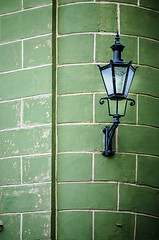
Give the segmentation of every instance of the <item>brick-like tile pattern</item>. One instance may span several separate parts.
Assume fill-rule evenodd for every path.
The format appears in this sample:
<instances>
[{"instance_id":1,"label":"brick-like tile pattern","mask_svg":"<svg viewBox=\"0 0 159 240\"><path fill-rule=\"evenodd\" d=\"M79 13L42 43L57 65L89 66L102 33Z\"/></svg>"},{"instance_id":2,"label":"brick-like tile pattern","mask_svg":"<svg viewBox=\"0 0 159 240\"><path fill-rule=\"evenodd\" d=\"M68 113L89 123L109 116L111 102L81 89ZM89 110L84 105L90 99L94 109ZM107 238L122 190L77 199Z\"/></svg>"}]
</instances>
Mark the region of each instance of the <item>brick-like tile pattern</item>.
<instances>
[{"instance_id":1,"label":"brick-like tile pattern","mask_svg":"<svg viewBox=\"0 0 159 240\"><path fill-rule=\"evenodd\" d=\"M76 239L89 239L93 240L106 239L112 239L116 240L131 239L136 240L144 238L157 238L157 212L158 176L157 172L158 160L158 122L157 118L158 100L158 58L157 54L158 42L157 20L158 16L158 5L156 1L138 0L88 0L59 0L57 15L57 39L58 45L57 54L58 58L57 63L57 178L57 240ZM138 66L133 83L131 87L129 96L136 101L134 108L128 105L125 118L121 118L121 123L113 140L113 147L117 152L112 158L104 158L100 153L104 149L102 128L106 125L112 123L113 119L108 116L107 104L99 105L99 99L106 96L103 84L97 64L104 65L114 56L110 47L114 42L117 27L120 34L121 42L125 47L122 58L127 62L132 60L134 65ZM148 227L145 231L142 225L142 219ZM123 103L120 103L120 110L123 111ZM78 218L82 225L78 226ZM113 102L110 109L114 110ZM84 230L87 225L86 231L81 230L82 226ZM111 194L111 203L108 201Z\"/></svg>"},{"instance_id":2,"label":"brick-like tile pattern","mask_svg":"<svg viewBox=\"0 0 159 240\"><path fill-rule=\"evenodd\" d=\"M1 53L0 62L0 111L1 115L0 120L0 167L1 171L0 178L0 190L1 194L0 219L4 224L4 228L0 235L0 239L14 239L18 240L29 239L49 239L51 236L51 222L50 218L51 214L51 158L52 138L51 134L52 114L52 25L52 0L43 0L29 1L24 0L6 1L2 0L0 3L0 23L1 27L0 42L0 49Z\"/></svg>"}]
</instances>

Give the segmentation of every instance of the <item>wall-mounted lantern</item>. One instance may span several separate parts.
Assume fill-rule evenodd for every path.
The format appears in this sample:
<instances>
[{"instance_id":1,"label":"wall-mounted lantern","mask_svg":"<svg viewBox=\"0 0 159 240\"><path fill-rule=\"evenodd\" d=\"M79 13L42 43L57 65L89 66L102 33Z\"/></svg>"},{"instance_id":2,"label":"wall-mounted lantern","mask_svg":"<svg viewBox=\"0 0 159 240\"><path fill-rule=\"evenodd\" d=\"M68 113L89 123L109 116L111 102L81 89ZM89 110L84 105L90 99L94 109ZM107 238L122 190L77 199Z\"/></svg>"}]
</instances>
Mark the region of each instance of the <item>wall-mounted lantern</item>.
<instances>
[{"instance_id":1,"label":"wall-mounted lantern","mask_svg":"<svg viewBox=\"0 0 159 240\"><path fill-rule=\"evenodd\" d=\"M112 150L112 138L114 134L115 130L118 126L120 122L120 118L125 116L127 106L127 102L130 101L130 105L133 106L135 105L135 101L132 99L127 97L135 72L137 68L135 68L131 65L132 61L128 62L130 63L125 63L123 59L122 58L122 52L125 47L120 42L118 31L117 32L115 40L115 44L110 47L112 48L114 55L114 59L109 61L111 62L107 65L103 66L98 66L100 70L104 84L108 97L101 98L99 102L101 103L99 104L104 104L105 100L107 100L108 106L108 110L109 116L113 116L114 120L112 127L108 126L106 126L103 130L104 135L105 133L105 149L106 150L101 153L105 156L110 156L114 154ZM126 99L125 105L124 112L123 114L119 114L119 106L118 108L119 101ZM117 101L116 102L116 110L115 114L111 114L110 111L110 107L109 100Z\"/></svg>"}]
</instances>

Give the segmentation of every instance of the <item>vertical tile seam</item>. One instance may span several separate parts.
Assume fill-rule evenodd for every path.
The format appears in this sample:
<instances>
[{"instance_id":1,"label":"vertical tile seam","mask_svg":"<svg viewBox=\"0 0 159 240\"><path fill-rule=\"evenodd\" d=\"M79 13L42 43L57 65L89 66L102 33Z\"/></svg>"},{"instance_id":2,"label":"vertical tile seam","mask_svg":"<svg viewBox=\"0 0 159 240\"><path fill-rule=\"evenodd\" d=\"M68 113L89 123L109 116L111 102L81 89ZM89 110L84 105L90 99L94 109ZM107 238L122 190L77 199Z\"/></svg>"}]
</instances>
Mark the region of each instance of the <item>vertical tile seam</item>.
<instances>
[{"instance_id":1,"label":"vertical tile seam","mask_svg":"<svg viewBox=\"0 0 159 240\"><path fill-rule=\"evenodd\" d=\"M94 153L92 153L92 182L94 182Z\"/></svg>"},{"instance_id":2,"label":"vertical tile seam","mask_svg":"<svg viewBox=\"0 0 159 240\"><path fill-rule=\"evenodd\" d=\"M93 52L93 63L95 63L96 55L96 33L94 33L94 39Z\"/></svg>"},{"instance_id":3,"label":"vertical tile seam","mask_svg":"<svg viewBox=\"0 0 159 240\"><path fill-rule=\"evenodd\" d=\"M118 153L119 152L118 147L118 131L119 133L118 128L117 126L115 133L115 145L116 153Z\"/></svg>"},{"instance_id":4,"label":"vertical tile seam","mask_svg":"<svg viewBox=\"0 0 159 240\"><path fill-rule=\"evenodd\" d=\"M136 94L136 125L138 125L138 114L139 116L138 112L139 114L138 108L139 110L138 101L138 94Z\"/></svg>"},{"instance_id":5,"label":"vertical tile seam","mask_svg":"<svg viewBox=\"0 0 159 240\"><path fill-rule=\"evenodd\" d=\"M140 0L137 0L137 6L140 6Z\"/></svg>"},{"instance_id":6,"label":"vertical tile seam","mask_svg":"<svg viewBox=\"0 0 159 240\"><path fill-rule=\"evenodd\" d=\"M138 214L135 213L134 226L134 240L136 239L136 215Z\"/></svg>"},{"instance_id":7,"label":"vertical tile seam","mask_svg":"<svg viewBox=\"0 0 159 240\"><path fill-rule=\"evenodd\" d=\"M94 212L96 211L92 211L92 240L94 240Z\"/></svg>"},{"instance_id":8,"label":"vertical tile seam","mask_svg":"<svg viewBox=\"0 0 159 240\"><path fill-rule=\"evenodd\" d=\"M92 94L93 100L92 98L93 104L92 102L93 107L92 105L93 110L92 108L92 116L93 114L92 119L94 124L95 122L95 93Z\"/></svg>"},{"instance_id":9,"label":"vertical tile seam","mask_svg":"<svg viewBox=\"0 0 159 240\"><path fill-rule=\"evenodd\" d=\"M20 240L22 240L22 230L23 218L23 214L21 212L20 217Z\"/></svg>"},{"instance_id":10,"label":"vertical tile seam","mask_svg":"<svg viewBox=\"0 0 159 240\"><path fill-rule=\"evenodd\" d=\"M117 21L119 36L120 34L120 5L121 4L117 3Z\"/></svg>"},{"instance_id":11,"label":"vertical tile seam","mask_svg":"<svg viewBox=\"0 0 159 240\"><path fill-rule=\"evenodd\" d=\"M24 61L23 54L23 45L24 47L23 43L23 39L21 42L21 55L22 53L21 60L22 62L21 67L23 70L23 64L24 66L23 61Z\"/></svg>"},{"instance_id":12,"label":"vertical tile seam","mask_svg":"<svg viewBox=\"0 0 159 240\"><path fill-rule=\"evenodd\" d=\"M136 154L136 161L135 174L135 182L137 185L137 179L138 165L138 154Z\"/></svg>"},{"instance_id":13,"label":"vertical tile seam","mask_svg":"<svg viewBox=\"0 0 159 240\"><path fill-rule=\"evenodd\" d=\"M139 66L139 37L137 37L137 63Z\"/></svg>"},{"instance_id":14,"label":"vertical tile seam","mask_svg":"<svg viewBox=\"0 0 159 240\"><path fill-rule=\"evenodd\" d=\"M23 126L23 113L24 107L24 103L23 99L21 99L21 103L20 116L20 128L24 127Z\"/></svg>"},{"instance_id":15,"label":"vertical tile seam","mask_svg":"<svg viewBox=\"0 0 159 240\"><path fill-rule=\"evenodd\" d=\"M23 10L23 0L21 0L21 10Z\"/></svg>"},{"instance_id":16,"label":"vertical tile seam","mask_svg":"<svg viewBox=\"0 0 159 240\"><path fill-rule=\"evenodd\" d=\"M117 183L117 211L119 211L119 183Z\"/></svg>"},{"instance_id":17,"label":"vertical tile seam","mask_svg":"<svg viewBox=\"0 0 159 240\"><path fill-rule=\"evenodd\" d=\"M23 183L23 160L21 155L20 159L21 171L21 186Z\"/></svg>"},{"instance_id":18,"label":"vertical tile seam","mask_svg":"<svg viewBox=\"0 0 159 240\"><path fill-rule=\"evenodd\" d=\"M55 162L55 240L57 240L57 213L58 215L57 208L57 158L58 146L57 129L57 83L58 85L57 80L57 73L58 57L58 9L59 5L58 4L58 0L56 2L56 107L55 105L56 110L54 111L56 111L55 118L55 125L56 131L55 129L56 133L55 132L56 136L56 145Z\"/></svg>"}]
</instances>

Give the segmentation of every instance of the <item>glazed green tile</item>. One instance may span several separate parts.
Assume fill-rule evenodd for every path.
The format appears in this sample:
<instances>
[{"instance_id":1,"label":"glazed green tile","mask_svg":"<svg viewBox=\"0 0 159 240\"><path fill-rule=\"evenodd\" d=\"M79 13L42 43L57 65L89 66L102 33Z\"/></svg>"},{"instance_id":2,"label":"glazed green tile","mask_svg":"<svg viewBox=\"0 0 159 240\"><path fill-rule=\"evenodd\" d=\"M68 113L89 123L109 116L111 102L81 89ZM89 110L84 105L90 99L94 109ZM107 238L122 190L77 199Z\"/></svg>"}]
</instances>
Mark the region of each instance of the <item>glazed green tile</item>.
<instances>
[{"instance_id":1,"label":"glazed green tile","mask_svg":"<svg viewBox=\"0 0 159 240\"><path fill-rule=\"evenodd\" d=\"M78 63L88 63L93 61L93 35L89 34L91 35L78 35L72 36L62 37L58 39L58 60L59 64Z\"/></svg>"},{"instance_id":2,"label":"glazed green tile","mask_svg":"<svg viewBox=\"0 0 159 240\"><path fill-rule=\"evenodd\" d=\"M154 218L146 216L137 215L137 219L136 232L136 240L143 240L141 239L148 240L155 240L159 238L159 227L158 229L159 224L159 220L158 218Z\"/></svg>"},{"instance_id":3,"label":"glazed green tile","mask_svg":"<svg viewBox=\"0 0 159 240\"><path fill-rule=\"evenodd\" d=\"M134 183L135 181L135 173L136 163L136 159L135 155L121 154L116 154L112 157L107 158L102 156L102 154L95 154L94 163L94 179L97 181L112 181L129 182Z\"/></svg>"},{"instance_id":4,"label":"glazed green tile","mask_svg":"<svg viewBox=\"0 0 159 240\"><path fill-rule=\"evenodd\" d=\"M115 2L128 3L137 5L137 0L109 0L106 2ZM104 1L106 0L97 0L95 1L100 2Z\"/></svg>"},{"instance_id":5,"label":"glazed green tile","mask_svg":"<svg viewBox=\"0 0 159 240\"><path fill-rule=\"evenodd\" d=\"M1 157L14 156L28 154L43 153L50 152L51 150L51 128L49 127L34 127L36 128L24 129L16 130L12 131L8 131L0 132L0 140L1 138L0 147Z\"/></svg>"},{"instance_id":6,"label":"glazed green tile","mask_svg":"<svg viewBox=\"0 0 159 240\"><path fill-rule=\"evenodd\" d=\"M63 182L64 181L91 181L92 167L92 155L87 153L68 153L64 154L58 154L57 157L57 181Z\"/></svg>"},{"instance_id":7,"label":"glazed green tile","mask_svg":"<svg viewBox=\"0 0 159 240\"><path fill-rule=\"evenodd\" d=\"M0 162L0 167L1 171L0 178L0 185L5 185L20 184L21 182L21 171L20 158L11 158L7 159L1 159Z\"/></svg>"},{"instance_id":8,"label":"glazed green tile","mask_svg":"<svg viewBox=\"0 0 159 240\"><path fill-rule=\"evenodd\" d=\"M58 97L58 101L57 110L58 108L57 115L57 121L58 123L75 122L92 122L93 115L92 113L93 103L93 99L92 95L90 95L86 94L86 95L65 96L60 96Z\"/></svg>"},{"instance_id":9,"label":"glazed green tile","mask_svg":"<svg viewBox=\"0 0 159 240\"><path fill-rule=\"evenodd\" d=\"M29 8L43 5L52 3L52 0L33 0L35 1L29 0L23 0L23 5L24 9L27 8Z\"/></svg>"},{"instance_id":10,"label":"glazed green tile","mask_svg":"<svg viewBox=\"0 0 159 240\"><path fill-rule=\"evenodd\" d=\"M51 235L51 217L50 213L31 213L27 214L24 214L23 217L22 231L22 235L23 239L27 240L30 239L50 239Z\"/></svg>"},{"instance_id":11,"label":"glazed green tile","mask_svg":"<svg viewBox=\"0 0 159 240\"><path fill-rule=\"evenodd\" d=\"M138 159L138 165L137 180L138 184L145 185L149 185L155 187L159 187L159 176L158 172L159 166L159 159L155 157L145 156L140 156L139 154Z\"/></svg>"},{"instance_id":12,"label":"glazed green tile","mask_svg":"<svg viewBox=\"0 0 159 240\"><path fill-rule=\"evenodd\" d=\"M114 240L133 239L134 231L134 215L132 214L112 212L95 212L94 221L95 221L94 230L94 240L100 240L105 239L109 240L113 239Z\"/></svg>"},{"instance_id":13,"label":"glazed green tile","mask_svg":"<svg viewBox=\"0 0 159 240\"><path fill-rule=\"evenodd\" d=\"M4 231L0 232L0 239L3 240L8 240L10 239L15 240L20 239L20 216L19 214L15 215L10 214L8 215L0 215L0 220L3 221L3 230Z\"/></svg>"},{"instance_id":14,"label":"glazed green tile","mask_svg":"<svg viewBox=\"0 0 159 240\"><path fill-rule=\"evenodd\" d=\"M90 2L88 1L92 2L95 0L58 0L58 4L60 5L70 3L83 2Z\"/></svg>"},{"instance_id":15,"label":"glazed green tile","mask_svg":"<svg viewBox=\"0 0 159 240\"><path fill-rule=\"evenodd\" d=\"M12 12L16 11L21 10L21 0L13 0L15 1L11 0L7 0L7 1L5 0L1 0L0 3L0 14Z\"/></svg>"},{"instance_id":16,"label":"glazed green tile","mask_svg":"<svg viewBox=\"0 0 159 240\"><path fill-rule=\"evenodd\" d=\"M150 0L152 1L148 0L140 0L140 5L144 7L150 8L151 10L151 8L155 10L159 11L159 2L155 0Z\"/></svg>"},{"instance_id":17,"label":"glazed green tile","mask_svg":"<svg viewBox=\"0 0 159 240\"><path fill-rule=\"evenodd\" d=\"M0 49L1 55L2 56L0 60L0 72L11 70L15 70L21 68L21 50L21 42L17 42L8 44L2 45L0 45Z\"/></svg>"},{"instance_id":18,"label":"glazed green tile","mask_svg":"<svg viewBox=\"0 0 159 240\"><path fill-rule=\"evenodd\" d=\"M155 126L159 127L159 120L157 114L157 110L159 107L159 100L157 98L153 98L148 96L138 96L138 120L139 124Z\"/></svg>"},{"instance_id":19,"label":"glazed green tile","mask_svg":"<svg viewBox=\"0 0 159 240\"><path fill-rule=\"evenodd\" d=\"M57 132L58 140L58 150L59 152L72 151L102 151L103 147L103 133L102 131L104 127L104 125L70 125L72 126L66 125L62 125L64 126L58 126L58 134Z\"/></svg>"},{"instance_id":20,"label":"glazed green tile","mask_svg":"<svg viewBox=\"0 0 159 240\"><path fill-rule=\"evenodd\" d=\"M21 212L42 211L46 210L44 211L50 210L50 202L51 198L50 193L51 188L50 184L42 184L38 185L26 186L6 187L0 188L1 194L1 201L0 203L1 213L6 213L13 212L11 213Z\"/></svg>"},{"instance_id":21,"label":"glazed green tile","mask_svg":"<svg viewBox=\"0 0 159 240\"><path fill-rule=\"evenodd\" d=\"M99 69L96 64L94 65L85 65L73 66L69 66L59 67L58 70L57 79L58 83L57 88L58 94L74 93L89 92L104 91L104 87L102 79L100 75Z\"/></svg>"},{"instance_id":22,"label":"glazed green tile","mask_svg":"<svg viewBox=\"0 0 159 240\"><path fill-rule=\"evenodd\" d=\"M140 36L152 38L157 39L159 38L158 27L157 22L159 21L159 17L157 12L151 11L145 9L128 6L121 5L120 8L120 17L121 21L120 26L120 30L121 34L127 34Z\"/></svg>"},{"instance_id":23,"label":"glazed green tile","mask_svg":"<svg viewBox=\"0 0 159 240\"><path fill-rule=\"evenodd\" d=\"M155 41L153 41L146 39L141 39L140 37L139 44L139 63L143 65L148 65L154 67L159 67L159 60L158 62L159 54L159 43Z\"/></svg>"},{"instance_id":24,"label":"glazed green tile","mask_svg":"<svg viewBox=\"0 0 159 240\"><path fill-rule=\"evenodd\" d=\"M1 92L0 96L0 100L6 100L19 98L23 97L32 96L49 93L53 92L52 91L52 66L45 66L47 67L42 67L38 68L25 70L21 71L13 72L5 74L1 74L0 83Z\"/></svg>"},{"instance_id":25,"label":"glazed green tile","mask_svg":"<svg viewBox=\"0 0 159 240\"><path fill-rule=\"evenodd\" d=\"M116 209L117 201L117 185L113 183L66 183L64 184L58 184L57 196L58 200L57 206L58 210L71 209Z\"/></svg>"},{"instance_id":26,"label":"glazed green tile","mask_svg":"<svg viewBox=\"0 0 159 240\"><path fill-rule=\"evenodd\" d=\"M59 21L58 30L60 35L61 34L80 32L91 32L98 31L96 32L102 31L113 32L117 30L117 8L115 4L102 4L102 5L97 3L95 4L91 4L88 3L84 4L78 4L60 7L58 15ZM114 21L109 20L114 18Z\"/></svg>"},{"instance_id":27,"label":"glazed green tile","mask_svg":"<svg viewBox=\"0 0 159 240\"><path fill-rule=\"evenodd\" d=\"M0 102L0 111L1 115L0 120L0 129L4 129L18 127L20 126L20 113L21 105L20 101L15 101L11 102Z\"/></svg>"},{"instance_id":28,"label":"glazed green tile","mask_svg":"<svg viewBox=\"0 0 159 240\"><path fill-rule=\"evenodd\" d=\"M35 98L25 99L23 105L24 103L23 112L23 124L25 125L29 125L47 123L51 123L52 119L51 120L52 110L52 101L51 96L47 97L43 97Z\"/></svg>"},{"instance_id":29,"label":"glazed green tile","mask_svg":"<svg viewBox=\"0 0 159 240\"><path fill-rule=\"evenodd\" d=\"M97 34L96 37L96 61L99 62L105 62L109 63L110 59L113 59L113 52L111 48L110 48L115 42L115 35L101 35ZM126 61L124 62L129 62L131 59L133 63L137 63L137 37L130 37L120 36L120 40L121 42L125 47L123 51L122 58Z\"/></svg>"},{"instance_id":30,"label":"glazed green tile","mask_svg":"<svg viewBox=\"0 0 159 240\"><path fill-rule=\"evenodd\" d=\"M113 122L113 117L111 116L109 116L108 110L108 106L106 101L104 105L99 104L99 99L108 95L105 93L102 94L95 94L95 122ZM136 123L136 105L132 107L132 105L131 107L128 101L125 117L121 118L120 121L122 123ZM110 105L110 112L111 114L115 114L116 112L116 101L109 101ZM124 112L126 101L124 100L119 102L119 112L120 114L124 114ZM136 96L134 95L128 95L128 96L136 101Z\"/></svg>"},{"instance_id":31,"label":"glazed green tile","mask_svg":"<svg viewBox=\"0 0 159 240\"><path fill-rule=\"evenodd\" d=\"M159 130L151 127L137 126L119 126L119 135L118 140L119 148L119 152L125 152L142 153L147 154L158 155L159 153L158 142L159 134Z\"/></svg>"},{"instance_id":32,"label":"glazed green tile","mask_svg":"<svg viewBox=\"0 0 159 240\"><path fill-rule=\"evenodd\" d=\"M92 213L90 212L83 212L77 211L79 212L74 211L72 212L59 212L57 218L58 221L57 226L57 232L58 240L75 240L73 239L80 240L91 240L92 238L92 229L91 231L92 225L92 221L91 217Z\"/></svg>"},{"instance_id":33,"label":"glazed green tile","mask_svg":"<svg viewBox=\"0 0 159 240\"><path fill-rule=\"evenodd\" d=\"M40 156L24 157L22 158L23 170L23 180L22 178L23 183L30 183L43 182L47 182L51 180L51 156L49 155L42 155Z\"/></svg>"},{"instance_id":34,"label":"glazed green tile","mask_svg":"<svg viewBox=\"0 0 159 240\"><path fill-rule=\"evenodd\" d=\"M40 35L48 33L51 33L52 13L52 9L50 5L45 7L39 8L28 11L25 11L3 16L0 19L1 29L0 42L12 41L13 40Z\"/></svg>"},{"instance_id":35,"label":"glazed green tile","mask_svg":"<svg viewBox=\"0 0 159 240\"><path fill-rule=\"evenodd\" d=\"M50 36L46 36L44 37L40 37L29 40L24 41L23 44L23 65L25 67L30 67L43 64L47 64L52 62L52 37Z\"/></svg>"},{"instance_id":36,"label":"glazed green tile","mask_svg":"<svg viewBox=\"0 0 159 240\"><path fill-rule=\"evenodd\" d=\"M151 68L147 67L143 67L139 66L139 67L136 71L135 75L131 88L131 92L136 93L142 93L154 96L159 97L159 92L158 75L158 70L156 69ZM154 85L155 87L152 87L152 83ZM150 80L151 78L151 82Z\"/></svg>"},{"instance_id":37,"label":"glazed green tile","mask_svg":"<svg viewBox=\"0 0 159 240\"><path fill-rule=\"evenodd\" d=\"M119 187L119 210L130 211L138 212L143 213L154 215L158 215L159 213L158 205L159 197L159 190L147 187L141 187L123 184L120 184Z\"/></svg>"}]
</instances>

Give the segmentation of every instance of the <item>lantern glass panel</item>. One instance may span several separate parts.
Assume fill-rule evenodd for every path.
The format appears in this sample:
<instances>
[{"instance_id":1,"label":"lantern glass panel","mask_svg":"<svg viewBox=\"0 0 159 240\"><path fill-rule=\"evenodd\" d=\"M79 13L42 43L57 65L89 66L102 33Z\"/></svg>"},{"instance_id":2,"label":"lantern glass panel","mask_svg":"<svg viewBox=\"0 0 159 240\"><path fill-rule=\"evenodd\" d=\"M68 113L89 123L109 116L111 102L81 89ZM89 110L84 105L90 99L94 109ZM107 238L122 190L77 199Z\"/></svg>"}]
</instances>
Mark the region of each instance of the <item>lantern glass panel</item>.
<instances>
[{"instance_id":1,"label":"lantern glass panel","mask_svg":"<svg viewBox=\"0 0 159 240\"><path fill-rule=\"evenodd\" d=\"M114 66L114 70L115 80L116 93L119 94L117 93L122 94L123 92L124 86L127 70L127 65L126 67L124 66L125 67L118 66Z\"/></svg>"},{"instance_id":2,"label":"lantern glass panel","mask_svg":"<svg viewBox=\"0 0 159 240\"><path fill-rule=\"evenodd\" d=\"M112 71L111 66L107 68L103 70L102 69L102 74L104 82L107 92L108 96L114 93L113 86L112 75Z\"/></svg>"},{"instance_id":3,"label":"lantern glass panel","mask_svg":"<svg viewBox=\"0 0 159 240\"><path fill-rule=\"evenodd\" d=\"M127 81L125 89L125 96L127 97L129 91L133 78L135 71L133 71L129 66L128 78L127 76Z\"/></svg>"}]
</instances>

